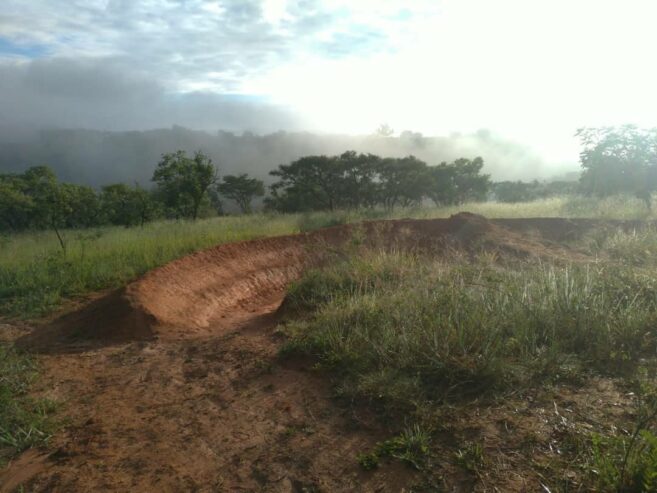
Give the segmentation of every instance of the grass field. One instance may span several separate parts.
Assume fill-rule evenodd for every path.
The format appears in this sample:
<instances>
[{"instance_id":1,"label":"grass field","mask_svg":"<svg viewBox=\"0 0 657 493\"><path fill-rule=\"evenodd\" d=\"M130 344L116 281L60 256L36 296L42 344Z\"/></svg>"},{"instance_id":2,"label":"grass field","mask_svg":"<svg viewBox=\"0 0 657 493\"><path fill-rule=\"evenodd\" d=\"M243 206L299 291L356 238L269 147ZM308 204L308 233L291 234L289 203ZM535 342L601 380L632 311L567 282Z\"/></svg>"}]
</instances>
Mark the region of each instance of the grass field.
<instances>
[{"instance_id":1,"label":"grass field","mask_svg":"<svg viewBox=\"0 0 657 493\"><path fill-rule=\"evenodd\" d=\"M291 287L287 301L292 316L281 329L289 338L282 354L309 357L334 381L336 394L349 405L365 406L397 434L359 455L360 464L368 470L391 458L401 459L421 471L432 471L430 465L445 460L480 478L500 467L467 427L460 430L457 419L495 408L512 427L526 398L551 402L565 389L589 389L598 376L614 383L627 397L622 418L605 414L609 409L603 405L599 419L607 424L570 424L559 431L559 457L535 468L550 479L573 470L579 485L588 483L600 491L655 491L657 487L657 388L654 383L657 336L654 329L657 318L657 231L650 229L639 232L592 236L576 247L598 260L587 264L505 261L488 254L431 258L409 253L356 250L321 269L312 271ZM0 317L28 319L50 314L69 300L97 291L121 286L149 270L191 252L221 243L295 233L367 219L446 217L463 210L491 217L588 217L624 219L650 219L655 216L635 199L612 198L601 201L556 198L521 204L474 203L456 207L321 213L222 217L189 222L162 221L131 229L119 228L64 232L68 248L64 255L53 232L39 232L3 237L0 246ZM0 346L0 463L23 449L46 442L54 429L52 402L31 399L28 390L37 369L34 359L7 346ZM546 438L530 432L513 432L521 447L541 447ZM435 445L446 436L458 444L452 448ZM568 478L557 491L571 491ZM451 449L449 458L439 455Z\"/></svg>"},{"instance_id":2,"label":"grass field","mask_svg":"<svg viewBox=\"0 0 657 493\"><path fill-rule=\"evenodd\" d=\"M104 228L91 230L63 232L68 245L66 255L62 254L54 233L40 232L8 236L0 238L0 316L23 319L44 315L58 308L67 300L96 291L119 286L153 268L191 252L221 243L307 231L321 227L368 219L409 217L418 218L446 217L456 212L465 210L491 217L533 217L544 216L631 218L646 218L649 214L640 201L626 198L616 198L593 202L589 200L553 198L534 202L514 204L482 203L465 204L459 207L398 209L391 213L379 210L354 212L321 212L309 214L232 216L200 220L195 222L165 221L148 224L143 228Z\"/></svg>"},{"instance_id":3,"label":"grass field","mask_svg":"<svg viewBox=\"0 0 657 493\"><path fill-rule=\"evenodd\" d=\"M504 260L483 254L474 259L464 254L438 258L399 252L364 251L309 272L290 288L286 304L290 318L281 329L289 338L282 356L303 355L317 360L317 366L333 378L336 393L343 401L371 409L400 434L359 457L364 468L374 468L386 455L401 459L432 476L429 464L439 462L446 444L431 445L433 438L473 436L474 416L461 436L449 422L448 413L473 416L469 404L476 402L476 409L519 405L532 392L559 394L561 387L585 389L600 375L639 396L626 417L606 416L603 422L580 430L573 424L559 435L560 459L544 471L552 484L568 470L577 471L573 477L599 491L657 491L657 395L654 381L657 335L654 326L657 315L657 231L648 230L632 234L619 233L579 245L600 258L596 263L559 265L550 263ZM473 441L454 452L465 469L494 468L493 460L484 465L483 447ZM504 422L513 427L514 411ZM611 402L600 402L598 406L609 407ZM563 492L573 488L564 483Z\"/></svg>"}]
</instances>

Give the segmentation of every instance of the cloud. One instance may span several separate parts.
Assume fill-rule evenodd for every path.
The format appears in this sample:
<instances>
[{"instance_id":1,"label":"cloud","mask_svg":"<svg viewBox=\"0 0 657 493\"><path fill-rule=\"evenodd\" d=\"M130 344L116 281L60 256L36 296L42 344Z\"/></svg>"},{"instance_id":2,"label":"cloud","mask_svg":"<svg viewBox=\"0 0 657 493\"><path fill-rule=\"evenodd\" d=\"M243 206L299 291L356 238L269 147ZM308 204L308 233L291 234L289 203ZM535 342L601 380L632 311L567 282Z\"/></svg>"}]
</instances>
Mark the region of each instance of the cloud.
<instances>
[{"instance_id":1,"label":"cloud","mask_svg":"<svg viewBox=\"0 0 657 493\"><path fill-rule=\"evenodd\" d=\"M159 80L170 90L187 90L189 81L212 83L219 92L234 92L240 89L242 81L265 72L280 63L301 57L309 52L331 58L389 49L392 42L387 33L387 24L379 24L379 17L371 12L370 21L354 16L348 7L338 4L335 8L317 0L302 0L286 2L267 0L149 0L137 2L122 0L31 0L4 0L0 23L8 45L17 46L19 42L45 47L54 57L81 58L107 58L118 59ZM27 58L40 58L45 52L22 51L21 55Z\"/></svg>"},{"instance_id":2,"label":"cloud","mask_svg":"<svg viewBox=\"0 0 657 493\"><path fill-rule=\"evenodd\" d=\"M261 93L249 93L250 81L266 79L271 70L286 64L304 64L304 60L320 58L334 60L392 50L395 42L394 26L407 23L410 17L392 3L383 0L366 8L345 1L325 2L318 0L95 0L4 0L0 21L0 100L3 109L0 122L42 126L85 127L100 129L140 129L178 124L194 128L262 131L297 130L303 122L297 113L262 96L271 93L264 86Z\"/></svg>"},{"instance_id":3,"label":"cloud","mask_svg":"<svg viewBox=\"0 0 657 493\"><path fill-rule=\"evenodd\" d=\"M60 127L117 130L160 128L177 124L199 129L251 130L257 132L268 132L284 128L299 129L302 125L300 118L284 107L274 105L260 97L201 92L169 93L161 82L138 70L129 70L125 60L115 58L87 59L54 58L28 62L0 64L0 124L5 126Z\"/></svg>"}]
</instances>

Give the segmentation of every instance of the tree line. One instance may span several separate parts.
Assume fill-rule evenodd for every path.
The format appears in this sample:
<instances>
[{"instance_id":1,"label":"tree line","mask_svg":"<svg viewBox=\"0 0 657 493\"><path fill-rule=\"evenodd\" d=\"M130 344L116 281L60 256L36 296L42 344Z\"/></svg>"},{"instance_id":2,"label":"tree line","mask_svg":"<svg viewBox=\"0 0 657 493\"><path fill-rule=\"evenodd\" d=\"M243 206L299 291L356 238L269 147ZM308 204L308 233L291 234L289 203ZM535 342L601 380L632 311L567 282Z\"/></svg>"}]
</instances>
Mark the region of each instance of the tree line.
<instances>
[{"instance_id":1,"label":"tree line","mask_svg":"<svg viewBox=\"0 0 657 493\"><path fill-rule=\"evenodd\" d=\"M195 219L201 215L223 213L224 200L233 200L244 214L251 212L253 200L266 195L264 182L246 174L219 176L218 170L207 156L199 151L190 157L183 150L163 155L152 174L153 186L148 189L123 183L110 184L96 190L88 186L60 182L48 166L33 167L22 173L0 175L0 229L7 231L50 228L61 238L60 230L68 228L84 228L103 225L137 226L159 218L182 218ZM490 186L490 176L481 173L484 159L459 159L453 162L430 166L413 156L398 158L383 158L376 155L349 151L336 156L306 156L287 164L280 165L270 173L275 180L264 203L266 210L285 212L371 207L390 208L417 204L428 198L440 206L485 199Z\"/></svg>"},{"instance_id":2,"label":"tree line","mask_svg":"<svg viewBox=\"0 0 657 493\"><path fill-rule=\"evenodd\" d=\"M287 212L383 207L388 210L419 204L428 199L440 207L493 198L499 201L516 202L563 194L580 193L602 197L619 193L634 194L650 207L653 193L657 190L657 129L643 129L630 125L621 127L586 128L578 131L583 150L580 155L582 174L579 182L491 182L489 175L482 173L484 162L481 157L470 159L462 158L432 166L411 155L404 157L383 157L373 154L348 151L338 155L309 155L279 166L269 173L274 180L263 203L265 210ZM0 174L0 231L21 231L31 229L53 229L65 249L61 229L107 225L137 226L159 218L195 219L202 215L223 214L225 200L234 201L243 213L251 212L254 200L266 195L264 182L245 174L220 176L211 159L201 152L188 156L183 150L162 155L152 175L153 186L145 189L138 184L114 183L96 190L88 186L60 182L48 166L33 167L22 173Z\"/></svg>"},{"instance_id":3,"label":"tree line","mask_svg":"<svg viewBox=\"0 0 657 493\"><path fill-rule=\"evenodd\" d=\"M63 250L67 249L61 230L108 225L137 226L159 218L181 218L196 219L203 212L220 213L222 209L222 198L235 200L244 212L250 212L250 203L255 197L264 195L264 186L262 182L244 175L226 175L220 181L216 167L208 157L199 152L190 157L181 151L163 155L154 172L152 179L154 186L149 189L136 185L117 183L104 186L98 190L88 186L60 182L48 166L32 167L23 173L0 174L0 230L14 232L32 229L50 229L54 231Z\"/></svg>"},{"instance_id":4,"label":"tree line","mask_svg":"<svg viewBox=\"0 0 657 493\"><path fill-rule=\"evenodd\" d=\"M306 156L286 165L281 165L270 173L277 181L270 186L271 194L265 201L266 208L284 212L382 207L391 210L398 206L406 207L419 204L426 198L438 205L449 205L485 199L491 183L489 175L481 173L484 163L481 156L471 160L462 158L450 163L444 162L436 166L430 166L413 156L398 158L383 158L376 155L348 151L338 156Z\"/></svg>"},{"instance_id":5,"label":"tree line","mask_svg":"<svg viewBox=\"0 0 657 493\"><path fill-rule=\"evenodd\" d=\"M657 190L657 128L641 128L635 125L584 128L579 129L576 134L581 143L580 162L582 171L578 182L557 181L548 183L532 182L498 182L492 188L492 193L496 200L507 202L518 202L543 198L556 195L579 194L594 197L604 197L621 194L634 196L643 201L648 209L652 207L653 196Z\"/></svg>"}]
</instances>

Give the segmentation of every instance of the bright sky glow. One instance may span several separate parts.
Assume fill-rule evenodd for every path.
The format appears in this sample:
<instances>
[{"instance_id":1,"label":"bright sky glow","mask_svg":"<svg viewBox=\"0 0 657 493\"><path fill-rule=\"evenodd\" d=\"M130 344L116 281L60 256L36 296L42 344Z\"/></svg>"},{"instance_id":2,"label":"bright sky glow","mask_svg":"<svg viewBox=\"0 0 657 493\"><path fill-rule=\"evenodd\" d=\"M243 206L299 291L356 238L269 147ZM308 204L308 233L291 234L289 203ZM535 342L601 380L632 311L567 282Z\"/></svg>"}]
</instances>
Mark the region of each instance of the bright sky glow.
<instances>
[{"instance_id":1,"label":"bright sky glow","mask_svg":"<svg viewBox=\"0 0 657 493\"><path fill-rule=\"evenodd\" d=\"M105 79L110 86L114 76L126 91L135 83L153 87L148 91L170 95L192 93L237 94L279 104L293 112L308 130L367 134L384 121L398 131L411 130L430 135L489 129L532 146L547 159L555 162L576 160L577 148L573 135L577 127L628 123L657 126L657 69L653 60L657 39L657 3L653 0L323 0L178 0L5 0L0 15L0 69L30 74L28 67L49 61L42 81L47 92L49 70L82 62L93 71L94 62L112 72Z\"/></svg>"}]
</instances>

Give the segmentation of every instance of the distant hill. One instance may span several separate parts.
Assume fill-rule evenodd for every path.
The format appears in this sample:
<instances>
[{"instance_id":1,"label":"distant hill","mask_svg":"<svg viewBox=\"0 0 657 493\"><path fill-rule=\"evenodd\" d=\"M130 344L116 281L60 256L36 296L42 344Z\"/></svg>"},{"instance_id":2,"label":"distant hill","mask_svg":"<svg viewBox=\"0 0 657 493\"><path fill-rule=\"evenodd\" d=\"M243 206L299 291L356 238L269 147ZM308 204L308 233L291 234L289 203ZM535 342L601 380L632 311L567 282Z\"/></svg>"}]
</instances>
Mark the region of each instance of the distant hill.
<instances>
[{"instance_id":1,"label":"distant hill","mask_svg":"<svg viewBox=\"0 0 657 493\"><path fill-rule=\"evenodd\" d=\"M426 137L414 132L403 132L399 137L330 135L279 132L265 135L246 133L239 135L222 131L211 133L175 126L169 129L117 132L70 129L53 129L39 130L0 128L0 172L19 172L31 166L46 164L52 167L61 180L98 186L115 182L137 182L145 186L149 185L153 170L162 154L180 149L191 152L199 150L209 155L218 166L222 174L245 172L269 181L268 172L279 165L308 154L337 154L347 150L375 153L384 156L400 156L412 154L432 165L462 157L482 156L486 163L484 170L496 180L524 180L548 177L552 174L548 165L527 147L498 137L486 131L469 134L457 134L446 137Z\"/></svg>"}]
</instances>

